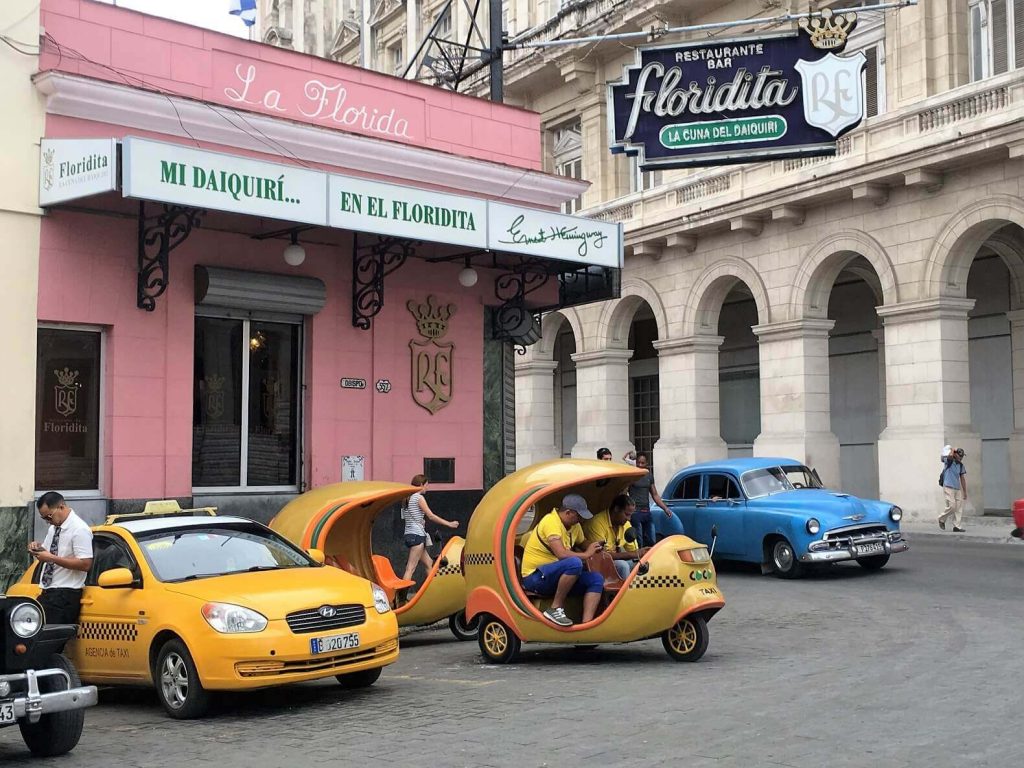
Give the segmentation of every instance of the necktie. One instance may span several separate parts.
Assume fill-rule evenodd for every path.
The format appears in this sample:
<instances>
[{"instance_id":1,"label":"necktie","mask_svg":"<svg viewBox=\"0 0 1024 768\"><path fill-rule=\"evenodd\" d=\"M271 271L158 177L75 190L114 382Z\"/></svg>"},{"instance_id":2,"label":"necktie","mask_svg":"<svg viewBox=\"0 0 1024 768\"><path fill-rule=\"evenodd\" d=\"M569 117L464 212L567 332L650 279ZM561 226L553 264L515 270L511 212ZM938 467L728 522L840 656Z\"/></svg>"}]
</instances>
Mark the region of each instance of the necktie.
<instances>
[{"instance_id":1,"label":"necktie","mask_svg":"<svg viewBox=\"0 0 1024 768\"><path fill-rule=\"evenodd\" d=\"M52 581L55 565L52 561L44 564L40 580L41 586L45 588L49 587ZM50 553L56 556L58 551L59 540L61 527L55 525L54 532L49 550Z\"/></svg>"}]
</instances>

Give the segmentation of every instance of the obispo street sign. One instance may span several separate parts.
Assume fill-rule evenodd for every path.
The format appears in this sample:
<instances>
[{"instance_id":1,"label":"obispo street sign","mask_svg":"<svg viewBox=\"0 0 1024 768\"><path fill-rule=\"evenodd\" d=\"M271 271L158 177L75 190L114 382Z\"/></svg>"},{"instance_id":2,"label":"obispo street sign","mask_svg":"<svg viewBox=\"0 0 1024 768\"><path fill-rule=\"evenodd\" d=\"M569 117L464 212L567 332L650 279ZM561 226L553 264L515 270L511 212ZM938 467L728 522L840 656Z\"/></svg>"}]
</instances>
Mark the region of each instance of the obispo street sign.
<instances>
[{"instance_id":1,"label":"obispo street sign","mask_svg":"<svg viewBox=\"0 0 1024 768\"><path fill-rule=\"evenodd\" d=\"M611 151L638 156L641 168L648 169L710 165L799 156L834 154L836 139L856 126L864 116L864 96L862 72L867 59L862 52L837 57L856 22L856 15L823 12L821 18L801 19L802 32L774 34L704 43L639 48L635 65L627 67L621 82L609 84Z\"/></svg>"}]
</instances>

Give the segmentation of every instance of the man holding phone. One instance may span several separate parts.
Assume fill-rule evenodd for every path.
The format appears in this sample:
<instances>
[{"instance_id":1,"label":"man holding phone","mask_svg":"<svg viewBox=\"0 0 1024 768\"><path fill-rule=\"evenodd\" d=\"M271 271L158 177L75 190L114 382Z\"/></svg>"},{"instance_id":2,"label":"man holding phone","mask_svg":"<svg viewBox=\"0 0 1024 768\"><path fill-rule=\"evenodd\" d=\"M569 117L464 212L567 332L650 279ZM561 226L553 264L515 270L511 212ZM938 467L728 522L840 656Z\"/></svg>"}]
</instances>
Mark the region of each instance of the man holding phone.
<instances>
[{"instance_id":1,"label":"man holding phone","mask_svg":"<svg viewBox=\"0 0 1024 768\"><path fill-rule=\"evenodd\" d=\"M42 589L39 601L44 610L46 624L77 624L81 608L82 590L93 558L92 533L88 525L69 507L61 494L51 491L42 495L36 502L38 513L50 526L42 543L31 541L29 551L42 565L39 577L39 584Z\"/></svg>"}]
</instances>

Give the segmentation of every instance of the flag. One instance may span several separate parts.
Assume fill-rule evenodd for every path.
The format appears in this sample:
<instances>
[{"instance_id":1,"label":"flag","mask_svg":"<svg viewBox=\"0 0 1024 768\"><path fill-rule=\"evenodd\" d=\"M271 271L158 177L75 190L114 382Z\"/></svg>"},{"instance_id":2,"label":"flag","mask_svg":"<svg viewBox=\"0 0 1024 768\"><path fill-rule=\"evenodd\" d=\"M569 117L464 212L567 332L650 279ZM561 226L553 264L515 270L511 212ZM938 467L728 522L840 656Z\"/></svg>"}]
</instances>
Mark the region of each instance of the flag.
<instances>
[{"instance_id":1,"label":"flag","mask_svg":"<svg viewBox=\"0 0 1024 768\"><path fill-rule=\"evenodd\" d=\"M239 16L246 26L252 27L256 22L257 13L256 6L256 0L229 0L230 13Z\"/></svg>"}]
</instances>

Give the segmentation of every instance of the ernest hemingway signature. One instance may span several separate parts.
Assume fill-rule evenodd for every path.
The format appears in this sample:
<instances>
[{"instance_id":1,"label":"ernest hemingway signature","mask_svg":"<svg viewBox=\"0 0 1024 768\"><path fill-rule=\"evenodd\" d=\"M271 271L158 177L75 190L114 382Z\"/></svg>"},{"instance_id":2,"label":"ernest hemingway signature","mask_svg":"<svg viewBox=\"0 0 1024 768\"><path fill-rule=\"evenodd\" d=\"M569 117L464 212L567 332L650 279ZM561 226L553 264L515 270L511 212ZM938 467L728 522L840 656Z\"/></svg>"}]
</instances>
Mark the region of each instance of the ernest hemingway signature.
<instances>
[{"instance_id":1,"label":"ernest hemingway signature","mask_svg":"<svg viewBox=\"0 0 1024 768\"><path fill-rule=\"evenodd\" d=\"M561 240L574 241L580 241L577 250L579 256L586 257L590 248L600 249L608 238L601 230L587 231L581 231L578 226L552 226L539 228L534 235L521 231L525 216L520 214L512 223L507 230L507 236L512 239L502 239L497 242L505 244L535 244Z\"/></svg>"}]
</instances>

